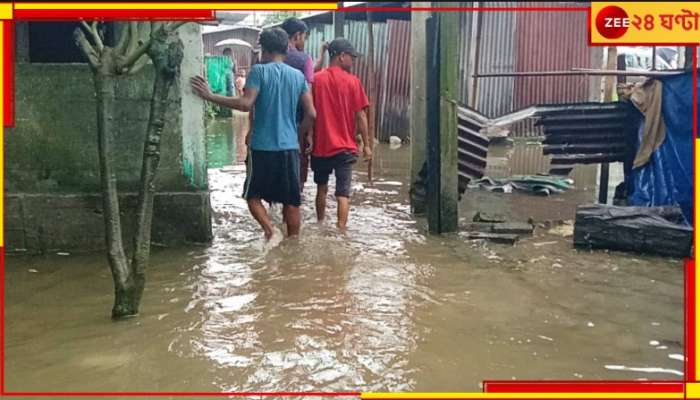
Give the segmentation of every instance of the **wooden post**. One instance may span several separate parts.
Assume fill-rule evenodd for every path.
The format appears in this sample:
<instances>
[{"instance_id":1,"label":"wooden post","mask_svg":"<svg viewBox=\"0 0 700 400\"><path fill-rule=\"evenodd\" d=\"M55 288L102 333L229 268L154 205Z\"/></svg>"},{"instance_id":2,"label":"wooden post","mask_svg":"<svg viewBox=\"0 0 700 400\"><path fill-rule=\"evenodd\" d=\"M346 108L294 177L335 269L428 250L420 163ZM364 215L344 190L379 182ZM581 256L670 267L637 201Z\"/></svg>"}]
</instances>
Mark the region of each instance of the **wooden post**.
<instances>
[{"instance_id":1,"label":"wooden post","mask_svg":"<svg viewBox=\"0 0 700 400\"><path fill-rule=\"evenodd\" d=\"M345 12L334 11L333 14L334 38L344 37L344 32ZM338 9L343 7L343 1L338 2Z\"/></svg>"},{"instance_id":2,"label":"wooden post","mask_svg":"<svg viewBox=\"0 0 700 400\"><path fill-rule=\"evenodd\" d=\"M411 33L409 55L411 61L410 86L410 133L411 161L410 186L412 194L420 189L416 185L419 180L419 173L426 161L427 134L426 109L426 64L430 61L426 52L426 21L430 14L426 11L411 11ZM416 214L422 214L426 212L426 199L422 197L411 196L411 211ZM430 2L417 2L414 7L430 7Z\"/></svg>"},{"instance_id":3,"label":"wooden post","mask_svg":"<svg viewBox=\"0 0 700 400\"><path fill-rule=\"evenodd\" d=\"M601 86L602 82L601 76L592 75L588 77L589 81L589 101L594 102L601 102L602 98ZM604 52L603 54L604 47L598 46L591 46L589 49L590 62L589 66L592 68L604 68Z\"/></svg>"},{"instance_id":4,"label":"wooden post","mask_svg":"<svg viewBox=\"0 0 700 400\"><path fill-rule=\"evenodd\" d=\"M472 46L473 48L473 74L477 75L479 72L480 52L481 42L481 36L482 26L483 12L479 11L475 11L474 17L472 20L473 30L473 34L475 38L475 41ZM477 108L479 79L473 76L469 105L474 108Z\"/></svg>"},{"instance_id":5,"label":"wooden post","mask_svg":"<svg viewBox=\"0 0 700 400\"><path fill-rule=\"evenodd\" d=\"M598 201L602 204L607 204L608 196L609 174L609 163L601 163L599 187L599 194ZM616 86L617 78L614 76L605 76L604 98L604 102L611 102L612 100L614 91L616 91ZM617 53L617 47L612 46L608 47L607 62L607 69L617 69L617 64L618 60Z\"/></svg>"},{"instance_id":6,"label":"wooden post","mask_svg":"<svg viewBox=\"0 0 700 400\"><path fill-rule=\"evenodd\" d=\"M459 14L452 12L441 12L440 17L440 134L441 180L440 205L441 209L440 222L441 233L458 231L458 173L457 100L459 96L459 66L455 61L459 59Z\"/></svg>"},{"instance_id":7,"label":"wooden post","mask_svg":"<svg viewBox=\"0 0 700 400\"><path fill-rule=\"evenodd\" d=\"M369 144L374 153L374 146L376 135L376 101L377 97L375 91L374 46L374 40L372 20L372 13L368 11L366 12L368 33L368 52L367 56L368 72L368 88L370 105L368 111L368 116ZM371 159L368 163L368 180L370 184L373 182L373 164Z\"/></svg>"},{"instance_id":8,"label":"wooden post","mask_svg":"<svg viewBox=\"0 0 700 400\"><path fill-rule=\"evenodd\" d=\"M457 231L458 225L457 111L456 101L458 88L458 65L455 61L458 57L459 14L444 12L435 14L430 19L435 21L430 48L434 48L437 54L433 53L429 62L429 74L427 78L428 96L428 106L427 110L429 118L428 137L428 174L429 178L428 203L428 224L430 233L444 233ZM432 46L436 41L438 46Z\"/></svg>"}]
</instances>

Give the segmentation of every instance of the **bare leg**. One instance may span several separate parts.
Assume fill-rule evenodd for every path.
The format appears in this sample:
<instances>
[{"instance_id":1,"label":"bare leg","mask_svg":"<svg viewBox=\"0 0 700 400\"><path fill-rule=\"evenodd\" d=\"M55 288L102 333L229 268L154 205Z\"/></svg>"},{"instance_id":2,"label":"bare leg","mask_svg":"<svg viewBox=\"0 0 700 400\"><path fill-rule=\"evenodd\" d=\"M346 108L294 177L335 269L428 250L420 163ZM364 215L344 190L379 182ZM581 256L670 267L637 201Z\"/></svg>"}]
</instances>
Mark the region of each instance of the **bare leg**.
<instances>
[{"instance_id":1,"label":"bare leg","mask_svg":"<svg viewBox=\"0 0 700 400\"><path fill-rule=\"evenodd\" d=\"M301 218L300 215L300 211L299 207L290 205L283 205L283 215L285 219L287 227L287 237L295 236L299 235Z\"/></svg>"},{"instance_id":2,"label":"bare leg","mask_svg":"<svg viewBox=\"0 0 700 400\"><path fill-rule=\"evenodd\" d=\"M328 190L328 184L324 185L317 185L316 206L316 210L317 218L318 222L322 222L325 217L326 201Z\"/></svg>"},{"instance_id":3,"label":"bare leg","mask_svg":"<svg viewBox=\"0 0 700 400\"><path fill-rule=\"evenodd\" d=\"M273 233L273 226L270 220L266 210L260 199L255 198L253 199L248 199L247 201L249 210L253 216L260 225L264 231L266 240L270 239Z\"/></svg>"},{"instance_id":4,"label":"bare leg","mask_svg":"<svg viewBox=\"0 0 700 400\"><path fill-rule=\"evenodd\" d=\"M337 198L338 207L337 214L338 219L337 224L338 228L342 231L345 231L347 224L349 212L349 197L339 196Z\"/></svg>"}]
</instances>

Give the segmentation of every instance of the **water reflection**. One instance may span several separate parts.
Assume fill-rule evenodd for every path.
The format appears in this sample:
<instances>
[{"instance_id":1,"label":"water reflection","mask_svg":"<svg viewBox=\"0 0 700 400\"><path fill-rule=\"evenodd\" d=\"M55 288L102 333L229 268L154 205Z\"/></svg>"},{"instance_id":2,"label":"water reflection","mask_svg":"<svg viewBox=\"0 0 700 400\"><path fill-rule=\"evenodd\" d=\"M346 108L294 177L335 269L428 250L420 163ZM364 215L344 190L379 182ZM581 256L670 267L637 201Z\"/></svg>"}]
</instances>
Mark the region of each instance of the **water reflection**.
<instances>
[{"instance_id":1,"label":"water reflection","mask_svg":"<svg viewBox=\"0 0 700 400\"><path fill-rule=\"evenodd\" d=\"M216 118L208 121L206 129L206 143L208 168L220 168L230 164L234 161L234 157L236 153L236 143L232 120L231 118Z\"/></svg>"}]
</instances>

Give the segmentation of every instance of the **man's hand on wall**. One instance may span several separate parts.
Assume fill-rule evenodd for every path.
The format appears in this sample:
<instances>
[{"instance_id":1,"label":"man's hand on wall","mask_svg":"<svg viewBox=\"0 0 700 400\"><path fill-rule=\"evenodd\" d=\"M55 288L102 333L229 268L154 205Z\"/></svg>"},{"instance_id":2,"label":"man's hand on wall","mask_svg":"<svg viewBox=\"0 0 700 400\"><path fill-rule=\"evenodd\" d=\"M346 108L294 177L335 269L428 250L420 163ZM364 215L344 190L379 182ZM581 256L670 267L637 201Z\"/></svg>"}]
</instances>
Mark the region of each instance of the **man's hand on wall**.
<instances>
[{"instance_id":1,"label":"man's hand on wall","mask_svg":"<svg viewBox=\"0 0 700 400\"><path fill-rule=\"evenodd\" d=\"M194 93L205 100L211 99L212 92L209 87L208 83L203 77L199 76L195 76L191 78L191 85Z\"/></svg>"}]
</instances>

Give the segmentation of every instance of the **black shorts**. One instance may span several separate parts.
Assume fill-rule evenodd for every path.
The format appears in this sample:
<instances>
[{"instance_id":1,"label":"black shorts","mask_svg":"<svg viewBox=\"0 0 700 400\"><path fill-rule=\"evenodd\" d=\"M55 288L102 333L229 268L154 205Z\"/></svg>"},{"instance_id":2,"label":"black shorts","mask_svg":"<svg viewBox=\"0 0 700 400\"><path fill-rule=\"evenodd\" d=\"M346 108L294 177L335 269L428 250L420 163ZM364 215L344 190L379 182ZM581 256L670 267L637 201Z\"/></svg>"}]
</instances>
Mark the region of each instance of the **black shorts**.
<instances>
[{"instance_id":1,"label":"black shorts","mask_svg":"<svg viewBox=\"0 0 700 400\"><path fill-rule=\"evenodd\" d=\"M352 180L352 168L357 160L357 156L350 152L346 151L330 157L311 157L311 167L314 172L314 182L318 185L327 185L330 175L334 170L336 179L336 184L335 197L350 197Z\"/></svg>"},{"instance_id":2,"label":"black shorts","mask_svg":"<svg viewBox=\"0 0 700 400\"><path fill-rule=\"evenodd\" d=\"M300 167L300 157L299 150L267 151L250 150L247 161L247 175L244 187L243 198L248 199L258 198L271 203L281 203L285 205L300 206L301 202L299 173Z\"/></svg>"}]
</instances>

